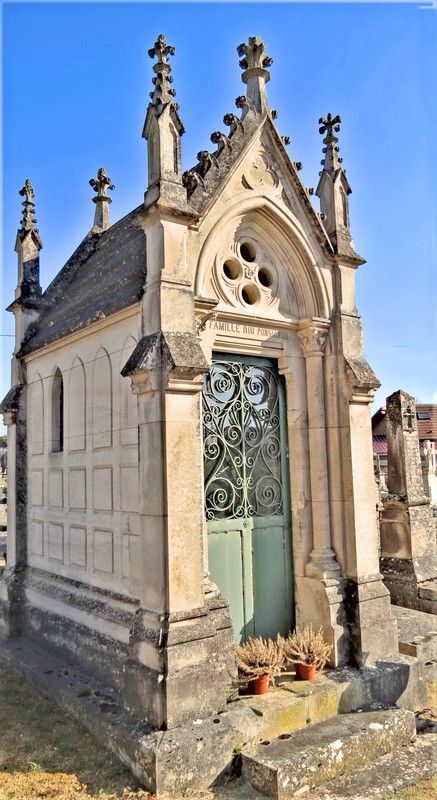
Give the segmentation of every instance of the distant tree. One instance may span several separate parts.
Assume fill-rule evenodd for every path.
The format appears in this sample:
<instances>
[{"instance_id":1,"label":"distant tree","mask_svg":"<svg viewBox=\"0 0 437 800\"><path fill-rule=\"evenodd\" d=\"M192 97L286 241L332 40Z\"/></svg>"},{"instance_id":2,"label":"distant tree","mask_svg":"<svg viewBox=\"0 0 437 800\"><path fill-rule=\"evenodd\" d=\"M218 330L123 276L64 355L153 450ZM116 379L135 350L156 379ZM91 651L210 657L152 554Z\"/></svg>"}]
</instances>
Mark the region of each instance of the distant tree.
<instances>
[{"instance_id":1,"label":"distant tree","mask_svg":"<svg viewBox=\"0 0 437 800\"><path fill-rule=\"evenodd\" d=\"M5 435L0 435L0 447L7 447L7 436Z\"/></svg>"}]
</instances>

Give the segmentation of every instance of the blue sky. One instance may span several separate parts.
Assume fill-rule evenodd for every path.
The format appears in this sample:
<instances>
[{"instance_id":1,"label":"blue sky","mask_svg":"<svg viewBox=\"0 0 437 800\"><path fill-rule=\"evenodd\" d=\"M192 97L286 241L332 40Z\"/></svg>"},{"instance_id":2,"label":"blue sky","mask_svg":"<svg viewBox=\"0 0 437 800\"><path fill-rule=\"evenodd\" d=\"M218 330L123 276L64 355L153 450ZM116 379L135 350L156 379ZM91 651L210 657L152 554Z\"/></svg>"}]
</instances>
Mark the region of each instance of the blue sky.
<instances>
[{"instance_id":1,"label":"blue sky","mask_svg":"<svg viewBox=\"0 0 437 800\"><path fill-rule=\"evenodd\" d=\"M41 255L41 284L46 286L92 226L94 209L89 181L103 165L116 186L110 210L113 222L141 203L147 180L146 145L141 135L153 73L147 51L161 31L177 50L172 62L175 89L186 131L182 141L184 170L195 164L198 150L212 148L209 138L212 131L223 128L222 115L235 110L234 99L244 91L235 47L251 35L261 35L273 62L268 92L271 107L278 109L277 125L281 134L291 136L290 155L305 166L301 174L306 185L316 187L323 147L317 119L331 112L343 117L339 143L353 194L350 199L351 227L356 249L368 262L357 271L357 304L363 319L366 355L382 383L373 408L378 408L392 391L403 388L422 402L437 402L436 209L432 191L436 173L436 152L437 10L420 8L420 3L193 3L3 3L3 307L12 300L16 282L15 235L22 215L19 191L27 177L33 181L38 225L43 243ZM2 313L3 362L1 396L8 390L13 315Z\"/></svg>"}]
</instances>

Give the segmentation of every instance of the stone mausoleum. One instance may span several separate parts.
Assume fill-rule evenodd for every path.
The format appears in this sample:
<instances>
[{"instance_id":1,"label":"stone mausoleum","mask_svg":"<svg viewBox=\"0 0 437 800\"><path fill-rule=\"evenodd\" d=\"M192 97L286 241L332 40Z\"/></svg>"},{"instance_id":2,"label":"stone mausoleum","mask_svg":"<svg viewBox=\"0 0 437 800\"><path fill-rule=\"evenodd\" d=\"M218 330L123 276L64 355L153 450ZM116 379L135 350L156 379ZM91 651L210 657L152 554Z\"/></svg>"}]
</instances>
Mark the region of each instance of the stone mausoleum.
<instances>
[{"instance_id":1,"label":"stone mausoleum","mask_svg":"<svg viewBox=\"0 0 437 800\"><path fill-rule=\"evenodd\" d=\"M271 61L257 36L238 48L246 93L236 99L237 112L224 115L226 131L212 133L213 151L201 150L194 168L181 171L181 139L184 129L170 74L173 50L161 35L149 53L154 60L153 89L143 128L148 157L148 186L140 206L111 226L108 191L115 189L102 167L91 184L96 193L94 226L44 292L39 279L40 234L35 225L33 184L27 179L23 189L23 218L17 235L18 285L9 309L16 318L16 341L12 364L12 387L1 405L9 435L8 564L0 586L2 636L26 638L113 684L121 693L124 704L157 729L170 729L223 709L235 690L234 644L251 635L276 636L303 622L321 626L332 647L332 664L368 665L397 652L396 625L379 569L370 407L378 382L363 355L362 326L355 302L355 272L365 261L355 251L350 231L348 198L351 191L338 147L339 116L320 118L324 158L315 194L320 200L320 213L299 176L300 165L289 153L289 140L278 132L266 92Z\"/></svg>"}]
</instances>

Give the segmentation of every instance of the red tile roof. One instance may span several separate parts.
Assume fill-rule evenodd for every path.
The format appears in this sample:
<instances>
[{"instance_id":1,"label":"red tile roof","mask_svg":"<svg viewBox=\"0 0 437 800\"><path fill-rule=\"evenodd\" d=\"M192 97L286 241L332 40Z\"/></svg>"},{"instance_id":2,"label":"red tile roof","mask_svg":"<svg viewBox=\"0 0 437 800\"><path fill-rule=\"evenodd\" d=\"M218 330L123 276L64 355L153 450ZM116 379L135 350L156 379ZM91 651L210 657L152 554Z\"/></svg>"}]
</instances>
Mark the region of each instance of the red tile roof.
<instances>
[{"instance_id":1,"label":"red tile roof","mask_svg":"<svg viewBox=\"0 0 437 800\"><path fill-rule=\"evenodd\" d=\"M387 443L385 435L373 435L372 440L373 438L373 453L379 455L387 455Z\"/></svg>"},{"instance_id":2,"label":"red tile roof","mask_svg":"<svg viewBox=\"0 0 437 800\"><path fill-rule=\"evenodd\" d=\"M373 446L373 453L379 455L387 455L387 442L386 435L382 434L375 434L372 436ZM419 440L419 447L422 451L424 447L424 440Z\"/></svg>"},{"instance_id":3,"label":"red tile roof","mask_svg":"<svg viewBox=\"0 0 437 800\"><path fill-rule=\"evenodd\" d=\"M420 442L428 439L437 441L437 404L416 404L416 411L418 435ZM386 434L386 411L385 407L381 407L372 417L372 427L373 435L381 436ZM423 414L429 414L429 419L422 420L418 417Z\"/></svg>"},{"instance_id":4,"label":"red tile roof","mask_svg":"<svg viewBox=\"0 0 437 800\"><path fill-rule=\"evenodd\" d=\"M416 404L416 415L428 413L429 415L430 419L423 420L418 418L417 423L419 439L424 440L428 439L433 440L437 440L437 404Z\"/></svg>"}]
</instances>

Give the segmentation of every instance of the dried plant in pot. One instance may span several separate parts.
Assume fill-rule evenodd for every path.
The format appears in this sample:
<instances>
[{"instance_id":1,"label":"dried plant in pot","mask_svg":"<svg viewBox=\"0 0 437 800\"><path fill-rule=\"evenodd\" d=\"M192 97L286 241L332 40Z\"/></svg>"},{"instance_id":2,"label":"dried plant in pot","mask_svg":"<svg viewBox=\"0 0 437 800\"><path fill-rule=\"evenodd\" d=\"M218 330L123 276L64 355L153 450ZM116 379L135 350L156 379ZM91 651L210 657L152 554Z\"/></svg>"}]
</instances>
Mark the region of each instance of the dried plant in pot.
<instances>
[{"instance_id":1,"label":"dried plant in pot","mask_svg":"<svg viewBox=\"0 0 437 800\"><path fill-rule=\"evenodd\" d=\"M248 680L249 691L254 694L262 694L268 691L269 680L274 680L275 676L279 675L283 666L284 662L283 644L284 640L279 636L275 642L271 639L265 639L261 637L249 637L248 641L242 645L237 645L236 649L236 653L239 672L242 677Z\"/></svg>"},{"instance_id":2,"label":"dried plant in pot","mask_svg":"<svg viewBox=\"0 0 437 800\"><path fill-rule=\"evenodd\" d=\"M318 632L314 632L311 624L301 627L297 626L294 632L289 634L287 638L282 640L283 653L286 661L294 664L296 668L296 677L300 679L309 680L314 679L316 672L321 671L329 659L331 651L331 646L325 640L323 636L323 631L321 626Z\"/></svg>"}]
</instances>

